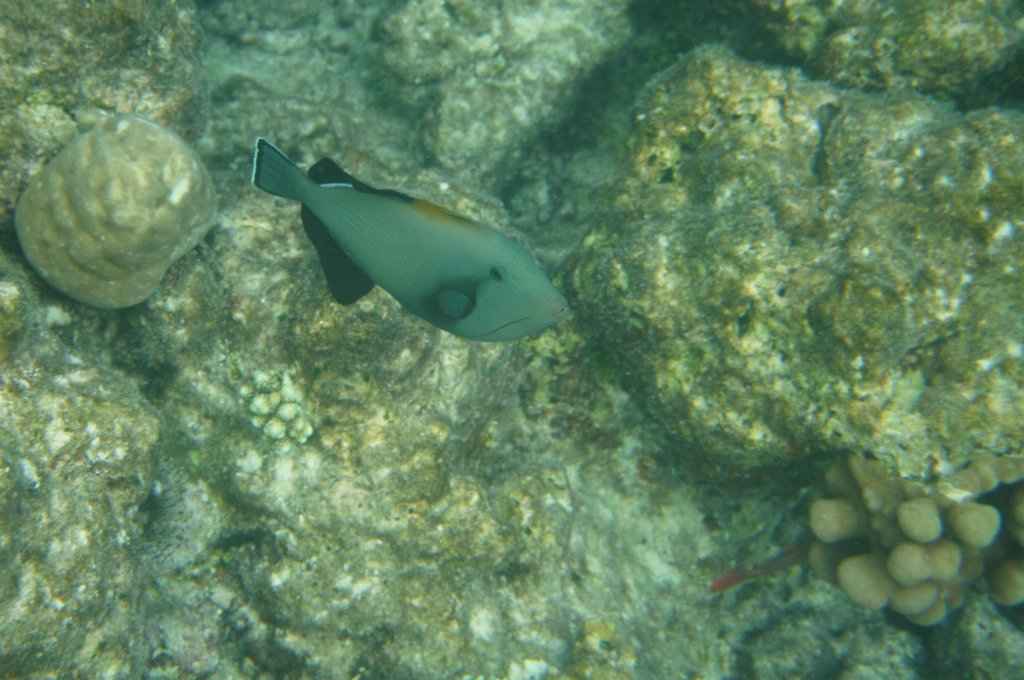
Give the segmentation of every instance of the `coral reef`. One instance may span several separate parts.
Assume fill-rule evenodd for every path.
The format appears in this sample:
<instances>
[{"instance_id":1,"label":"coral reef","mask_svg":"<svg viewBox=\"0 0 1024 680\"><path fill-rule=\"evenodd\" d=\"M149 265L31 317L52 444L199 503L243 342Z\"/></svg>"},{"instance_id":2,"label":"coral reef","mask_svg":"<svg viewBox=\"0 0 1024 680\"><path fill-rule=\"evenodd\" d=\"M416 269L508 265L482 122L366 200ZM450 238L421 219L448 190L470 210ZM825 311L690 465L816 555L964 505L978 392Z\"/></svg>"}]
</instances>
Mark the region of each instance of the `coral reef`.
<instances>
[{"instance_id":1,"label":"coral reef","mask_svg":"<svg viewBox=\"0 0 1024 680\"><path fill-rule=\"evenodd\" d=\"M179 678L435 678L920 677L922 667L1002 677L1020 659L1021 635L991 597L971 597L927 637L860 607L828 583L791 568L709 595L707 585L732 562L754 564L799 539L814 461L835 449L876 451L878 477L942 479L886 517L913 546L954 543L963 555L981 551L992 592L1011 602L1018 572L990 552L1012 546L1018 511L1012 485L976 492L971 459L1011 450L1020 440L1019 276L1020 116L1001 110L961 113L917 95L850 93L710 47L676 60L682 48L719 38L767 61L809 62L829 37L837 10L868 12L879 3L753 0L718 3L449 2L220 0L208 3L101 1L82 14L55 0L10 8L11 31L1 35L0 130L0 213L86 119L83 107L144 113L193 141L221 196L216 229L166 273L158 295L112 314L45 292L8 233L0 257L0 583L0 675ZM503 347L480 347L427 328L377 292L344 309L331 301L293 206L254 193L247 169L254 134L285 140L303 164L329 155L369 182L423 196L486 222L523 228L553 273L592 227L584 252L557 275L576 287L575 317L537 338ZM894 546L893 570L906 582L949 572L949 561ZM845 515L835 496L826 534L867 553L869 518ZM975 77L1001 74L1000 59L970 62ZM934 72L914 81L923 89L951 74ZM198 83L210 78L211 110ZM207 45L195 49L201 20Z\"/></svg>"},{"instance_id":2,"label":"coral reef","mask_svg":"<svg viewBox=\"0 0 1024 680\"><path fill-rule=\"evenodd\" d=\"M33 178L16 206L16 230L27 259L46 281L74 299L102 308L119 308L137 304L153 293L168 268L186 252L194 247L212 226L215 197L208 173L195 153L173 132L139 115L108 116L79 136Z\"/></svg>"},{"instance_id":3,"label":"coral reef","mask_svg":"<svg viewBox=\"0 0 1024 680\"><path fill-rule=\"evenodd\" d=\"M26 338L31 316L30 309L34 301L29 292L28 276L21 264L0 251L0 362L8 363Z\"/></svg>"},{"instance_id":4,"label":"coral reef","mask_svg":"<svg viewBox=\"0 0 1024 680\"><path fill-rule=\"evenodd\" d=\"M952 625L936 626L928 632L934 640L931 664L935 677L999 677L1006 674L1008 670L1024 667L1024 648L1020 643L1019 622L1017 624L994 604L990 598L975 597L968 600Z\"/></svg>"},{"instance_id":5,"label":"coral reef","mask_svg":"<svg viewBox=\"0 0 1024 680\"><path fill-rule=\"evenodd\" d=\"M75 130L74 116L84 109L99 108L110 111L142 113L192 140L201 132L206 116L207 91L201 66L200 33L193 0L171 0L155 3L139 0L95 0L85 12L76 0L42 0L30 3L4 3L4 30L0 35L0 147L6 151L0 159L0 223L5 223L29 175L71 139Z\"/></svg>"},{"instance_id":6,"label":"coral reef","mask_svg":"<svg viewBox=\"0 0 1024 680\"><path fill-rule=\"evenodd\" d=\"M4 415L0 430L0 582L6 584L0 597L0 667L8 677L28 677L74 668L87 675L101 676L112 670L127 675L137 573L133 553L137 508L146 494L155 459L159 418L130 381L113 371L51 355L34 371L19 375L7 367L0 395L0 408Z\"/></svg>"},{"instance_id":7,"label":"coral reef","mask_svg":"<svg viewBox=\"0 0 1024 680\"><path fill-rule=\"evenodd\" d=\"M702 43L721 42L747 58L778 64L798 65L815 77L841 86L868 91L918 91L973 107L1016 95L1024 40L1024 11L1015 0L862 0L826 3L819 0L725 0L704 7L662 1L649 10L648 20L662 22L664 35L685 49Z\"/></svg>"},{"instance_id":8,"label":"coral reef","mask_svg":"<svg viewBox=\"0 0 1024 680\"><path fill-rule=\"evenodd\" d=\"M382 178L356 163L380 162L395 170L414 168L422 154L420 122L415 111L384 105L394 91L393 78L380 73L383 47L375 39L382 16L394 8L394 3L341 1L300 0L290 3L286 12L274 0L223 0L205 5L200 15L207 44L206 75L212 89L217 115L208 119L208 132L198 146L209 168L236 173L239 159L250 157L254 135L285 141L289 149L303 150L293 159L308 164L328 155L355 175L374 185Z\"/></svg>"},{"instance_id":9,"label":"coral reef","mask_svg":"<svg viewBox=\"0 0 1024 680\"><path fill-rule=\"evenodd\" d=\"M251 386L243 385L239 395L248 400L253 425L259 428L270 438L280 440L286 437L301 445L313 434L313 428L306 418L301 405L302 397L288 373L273 373L266 371L256 371Z\"/></svg>"},{"instance_id":10,"label":"coral reef","mask_svg":"<svg viewBox=\"0 0 1024 680\"><path fill-rule=\"evenodd\" d=\"M959 467L977 455L1014 450L1024 444L1024 365L1018 321L1024 313L1024 290L1015 271L1022 257L1020 196L1024 194L1024 115L989 110L963 115L912 95L876 97L836 90L794 72L743 62L721 47L699 48L647 85L637 105L630 163L584 246L572 278L588 335L620 366L623 381L668 433L680 457L714 478L792 462L798 457L836 448L869 451L901 475L925 477L941 466Z\"/></svg>"},{"instance_id":11,"label":"coral reef","mask_svg":"<svg viewBox=\"0 0 1024 680\"><path fill-rule=\"evenodd\" d=\"M828 14L833 27L812 59L812 70L840 85L868 90L909 88L959 100L982 95L988 80L995 80L1019 54L1024 40L1024 13L1019 3L1009 0L978 2L974 0L902 0L898 2L861 2L836 4Z\"/></svg>"},{"instance_id":12,"label":"coral reef","mask_svg":"<svg viewBox=\"0 0 1024 680\"><path fill-rule=\"evenodd\" d=\"M615 0L597 5L582 0L556 0L522 3L511 0L483 5L472 1L444 2L417 0L405 3L381 24L387 43L381 53L387 66L407 85L395 92L405 99L433 101L425 115L425 144L441 165L454 173L475 177L486 183L504 175L515 162L527 136L535 135L558 122L573 94L573 84L628 38L627 2Z\"/></svg>"},{"instance_id":13,"label":"coral reef","mask_svg":"<svg viewBox=\"0 0 1024 680\"><path fill-rule=\"evenodd\" d=\"M818 542L811 547L811 562L819 576L837 584L853 602L873 610L887 605L918 625L940 624L949 610L962 606L966 584L984 575L993 601L1008 607L1024 602L1024 471L1024 456L980 457L963 470L933 485L891 479L879 462L852 456L831 466L826 475L827 486L833 497L813 502L810 509L810 526Z\"/></svg>"}]
</instances>

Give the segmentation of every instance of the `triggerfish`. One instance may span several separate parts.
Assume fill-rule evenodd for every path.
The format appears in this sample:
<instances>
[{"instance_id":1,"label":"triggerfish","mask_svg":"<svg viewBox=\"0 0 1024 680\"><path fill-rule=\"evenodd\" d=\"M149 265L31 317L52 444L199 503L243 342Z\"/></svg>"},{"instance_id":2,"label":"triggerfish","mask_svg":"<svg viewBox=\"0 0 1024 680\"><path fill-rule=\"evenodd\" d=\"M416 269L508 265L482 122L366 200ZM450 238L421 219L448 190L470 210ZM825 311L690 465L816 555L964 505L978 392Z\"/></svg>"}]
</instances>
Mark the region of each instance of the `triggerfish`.
<instances>
[{"instance_id":1,"label":"triggerfish","mask_svg":"<svg viewBox=\"0 0 1024 680\"><path fill-rule=\"evenodd\" d=\"M375 189L355 179L327 157L313 165L307 175L266 139L256 138L252 183L263 191L302 203L302 220L306 233L316 248L332 295L342 304L352 304L378 284L408 310L436 326L461 337L481 341L508 341L539 332L567 315L568 303L522 246L488 226L454 214L434 204L393 191Z\"/></svg>"}]
</instances>

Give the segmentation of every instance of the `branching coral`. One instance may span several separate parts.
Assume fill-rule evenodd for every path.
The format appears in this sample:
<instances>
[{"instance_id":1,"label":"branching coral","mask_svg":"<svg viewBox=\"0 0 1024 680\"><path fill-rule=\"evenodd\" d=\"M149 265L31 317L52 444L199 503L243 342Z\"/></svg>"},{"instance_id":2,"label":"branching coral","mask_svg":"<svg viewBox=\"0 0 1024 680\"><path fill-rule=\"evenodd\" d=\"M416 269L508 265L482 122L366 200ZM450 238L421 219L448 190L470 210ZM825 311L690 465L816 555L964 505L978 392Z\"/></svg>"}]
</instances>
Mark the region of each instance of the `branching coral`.
<instances>
[{"instance_id":1,"label":"branching coral","mask_svg":"<svg viewBox=\"0 0 1024 680\"><path fill-rule=\"evenodd\" d=\"M1024 480L1024 456L981 457L967 468L934 485L892 479L879 462L852 455L847 460L834 464L826 474L826 485L832 497L815 501L810 508L810 526L817 540L810 550L810 562L818 574L838 585L851 600L867 608L890 607L916 623L930 626L943 620L947 611L963 604L965 584L984 576L995 603L1010 606L1024 602Z\"/></svg>"}]
</instances>

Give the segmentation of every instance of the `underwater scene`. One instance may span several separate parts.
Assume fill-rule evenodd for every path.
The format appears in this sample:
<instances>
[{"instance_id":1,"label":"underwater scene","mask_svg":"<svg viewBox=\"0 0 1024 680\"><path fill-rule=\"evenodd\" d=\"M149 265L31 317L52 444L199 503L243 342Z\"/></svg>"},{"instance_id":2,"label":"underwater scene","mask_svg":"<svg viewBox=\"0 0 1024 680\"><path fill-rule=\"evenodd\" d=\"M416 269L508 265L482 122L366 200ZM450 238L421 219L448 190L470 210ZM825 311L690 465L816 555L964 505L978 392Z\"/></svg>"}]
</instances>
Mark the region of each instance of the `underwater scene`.
<instances>
[{"instance_id":1,"label":"underwater scene","mask_svg":"<svg viewBox=\"0 0 1024 680\"><path fill-rule=\"evenodd\" d=\"M1024 0L0 0L0 679L528 680L1024 679Z\"/></svg>"}]
</instances>

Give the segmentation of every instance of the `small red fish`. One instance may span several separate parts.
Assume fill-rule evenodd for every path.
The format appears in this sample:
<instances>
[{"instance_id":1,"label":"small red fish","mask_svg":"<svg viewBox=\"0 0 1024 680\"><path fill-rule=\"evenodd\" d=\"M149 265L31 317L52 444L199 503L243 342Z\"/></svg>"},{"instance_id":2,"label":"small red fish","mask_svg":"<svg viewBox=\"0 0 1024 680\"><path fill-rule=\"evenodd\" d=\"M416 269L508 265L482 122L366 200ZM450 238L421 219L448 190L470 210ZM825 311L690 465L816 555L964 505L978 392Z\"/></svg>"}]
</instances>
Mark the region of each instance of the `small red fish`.
<instances>
[{"instance_id":1,"label":"small red fish","mask_svg":"<svg viewBox=\"0 0 1024 680\"><path fill-rule=\"evenodd\" d=\"M802 563L807 559L810 542L805 540L793 544L785 548L769 560L749 570L731 570L713 581L710 587L710 592L715 593L719 592L758 576L784 570Z\"/></svg>"}]
</instances>

